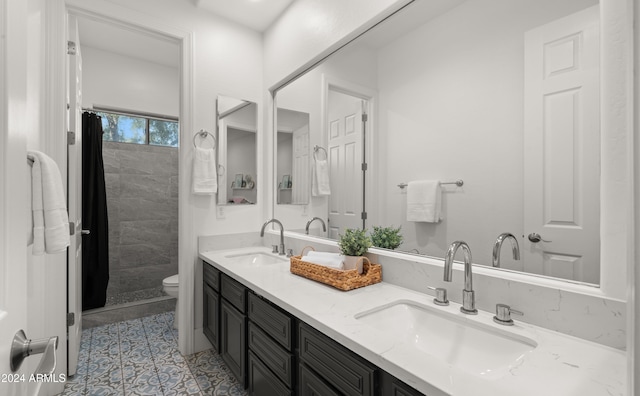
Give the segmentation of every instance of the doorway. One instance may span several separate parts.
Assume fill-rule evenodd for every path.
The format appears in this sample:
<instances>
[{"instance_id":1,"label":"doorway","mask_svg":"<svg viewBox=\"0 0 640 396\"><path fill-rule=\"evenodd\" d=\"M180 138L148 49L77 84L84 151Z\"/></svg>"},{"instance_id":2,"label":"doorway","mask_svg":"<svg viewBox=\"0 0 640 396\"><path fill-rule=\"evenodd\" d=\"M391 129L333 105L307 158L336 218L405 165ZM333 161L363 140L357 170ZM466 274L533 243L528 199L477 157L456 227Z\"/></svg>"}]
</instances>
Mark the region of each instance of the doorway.
<instances>
[{"instance_id":1,"label":"doorway","mask_svg":"<svg viewBox=\"0 0 640 396\"><path fill-rule=\"evenodd\" d=\"M376 219L369 218L367 208L377 206L373 192L378 182L370 175L375 174L375 163L372 159L375 152L374 114L376 95L374 90L324 75L323 79L323 100L324 104L322 118L324 125L322 129L327 143L327 158L329 169L330 188L332 192L328 200L328 237L337 239L346 228L364 229L370 224L375 224Z\"/></svg>"},{"instance_id":2,"label":"doorway","mask_svg":"<svg viewBox=\"0 0 640 396\"><path fill-rule=\"evenodd\" d=\"M78 55L82 55L82 109L100 116L104 133L102 150L109 229L108 235L109 275L105 306L84 312L84 326L89 327L173 309L176 302L163 292L162 280L178 273L178 221L179 161L180 61L180 44L178 40L115 21L80 15L78 19Z\"/></svg>"}]
</instances>

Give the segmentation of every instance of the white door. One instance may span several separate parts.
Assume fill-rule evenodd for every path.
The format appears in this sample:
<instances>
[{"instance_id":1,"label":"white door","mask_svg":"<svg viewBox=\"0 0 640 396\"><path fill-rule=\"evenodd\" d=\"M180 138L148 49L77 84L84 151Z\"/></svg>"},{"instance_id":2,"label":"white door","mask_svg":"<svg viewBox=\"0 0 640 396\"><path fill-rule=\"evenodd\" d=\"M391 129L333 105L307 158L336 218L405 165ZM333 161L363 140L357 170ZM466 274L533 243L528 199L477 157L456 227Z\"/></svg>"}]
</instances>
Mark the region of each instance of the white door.
<instances>
[{"instance_id":1,"label":"white door","mask_svg":"<svg viewBox=\"0 0 640 396\"><path fill-rule=\"evenodd\" d=\"M524 264L527 272L594 283L599 281L599 260L599 192L600 170L599 67L599 26L598 5L534 29L525 34L525 70L524 203Z\"/></svg>"},{"instance_id":2,"label":"white door","mask_svg":"<svg viewBox=\"0 0 640 396\"><path fill-rule=\"evenodd\" d=\"M363 198L363 177L362 173L363 151L363 99L329 89L328 100L328 157L330 172L330 186L332 193L329 197L329 237L337 239L339 234L343 233L346 228L362 228Z\"/></svg>"},{"instance_id":3,"label":"white door","mask_svg":"<svg viewBox=\"0 0 640 396\"><path fill-rule=\"evenodd\" d=\"M27 18L27 3L20 0L0 0L0 91L0 394L8 396L33 394L35 390L28 380L30 368L26 361L16 373L12 373L10 366L10 348L15 333L22 328L28 337L30 333L27 323L28 271L26 254L28 227L27 195L30 171L26 156L26 145L23 138L24 128L21 118L26 116L24 101L26 94L26 51L20 38L27 32L20 26Z\"/></svg>"},{"instance_id":4,"label":"white door","mask_svg":"<svg viewBox=\"0 0 640 396\"><path fill-rule=\"evenodd\" d=\"M70 245L68 250L67 273L68 284L67 313L72 315L73 323L68 328L68 360L67 375L75 375L78 362L82 328L81 324L82 316L82 238L81 234L82 228L82 102L82 64L76 16L68 15L68 41L75 43L75 56L70 50L67 56L68 85L67 98L68 107L67 118L67 130L75 132L75 144L68 144L67 190L69 221L75 225L75 232L70 238Z\"/></svg>"}]
</instances>

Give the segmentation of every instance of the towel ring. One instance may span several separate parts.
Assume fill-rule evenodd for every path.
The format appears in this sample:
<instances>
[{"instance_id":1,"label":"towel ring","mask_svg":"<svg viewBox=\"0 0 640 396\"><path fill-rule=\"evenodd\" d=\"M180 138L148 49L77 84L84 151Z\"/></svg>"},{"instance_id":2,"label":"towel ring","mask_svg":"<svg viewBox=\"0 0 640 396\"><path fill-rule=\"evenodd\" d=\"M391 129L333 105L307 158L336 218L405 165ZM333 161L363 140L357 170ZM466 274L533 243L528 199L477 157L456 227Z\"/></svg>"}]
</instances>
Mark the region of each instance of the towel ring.
<instances>
[{"instance_id":1,"label":"towel ring","mask_svg":"<svg viewBox=\"0 0 640 396\"><path fill-rule=\"evenodd\" d=\"M198 147L196 141L196 140L199 135L202 139L206 139L209 136L211 136L213 143L211 149L215 149L216 147L216 139L214 135L203 129L202 129L194 135L193 141L194 147Z\"/></svg>"},{"instance_id":2,"label":"towel ring","mask_svg":"<svg viewBox=\"0 0 640 396\"><path fill-rule=\"evenodd\" d=\"M314 152L313 156L314 160L318 161L317 154L321 149L323 151L325 155L325 159L328 159L328 155L326 149L320 146L316 145L314 147Z\"/></svg>"}]
</instances>

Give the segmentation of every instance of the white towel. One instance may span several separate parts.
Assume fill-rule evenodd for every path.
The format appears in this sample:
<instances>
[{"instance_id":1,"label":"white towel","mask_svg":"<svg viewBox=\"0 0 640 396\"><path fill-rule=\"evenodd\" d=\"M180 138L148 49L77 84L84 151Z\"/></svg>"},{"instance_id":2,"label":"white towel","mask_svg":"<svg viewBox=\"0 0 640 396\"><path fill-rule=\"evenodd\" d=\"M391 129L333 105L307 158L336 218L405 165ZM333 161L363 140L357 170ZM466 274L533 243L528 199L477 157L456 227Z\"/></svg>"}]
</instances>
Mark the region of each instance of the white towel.
<instances>
[{"instance_id":1,"label":"white towel","mask_svg":"<svg viewBox=\"0 0 640 396\"><path fill-rule=\"evenodd\" d=\"M324 160L314 160L312 167L312 196L327 196L331 194L330 186L329 171L329 165L326 159Z\"/></svg>"},{"instance_id":2,"label":"white towel","mask_svg":"<svg viewBox=\"0 0 640 396\"><path fill-rule=\"evenodd\" d=\"M310 251L309 253L301 258L300 260L340 270L344 269L344 256L337 253L320 252L316 252Z\"/></svg>"},{"instance_id":3,"label":"white towel","mask_svg":"<svg viewBox=\"0 0 640 396\"><path fill-rule=\"evenodd\" d=\"M421 181L413 181L408 183L407 192L407 221L438 223L441 219L441 185L439 180L423 180Z\"/></svg>"},{"instance_id":4,"label":"white towel","mask_svg":"<svg viewBox=\"0 0 640 396\"><path fill-rule=\"evenodd\" d=\"M217 176L215 151L210 148L204 148L196 147L194 154L192 182L192 190L194 194L205 195L211 195L217 193Z\"/></svg>"},{"instance_id":5,"label":"white towel","mask_svg":"<svg viewBox=\"0 0 640 396\"><path fill-rule=\"evenodd\" d=\"M56 253L65 251L70 242L70 234L67 208L61 175L58 167L54 160L42 152L34 151L28 151L28 158L33 159L32 172L32 190L33 232L33 255L41 255L48 253Z\"/></svg>"}]
</instances>

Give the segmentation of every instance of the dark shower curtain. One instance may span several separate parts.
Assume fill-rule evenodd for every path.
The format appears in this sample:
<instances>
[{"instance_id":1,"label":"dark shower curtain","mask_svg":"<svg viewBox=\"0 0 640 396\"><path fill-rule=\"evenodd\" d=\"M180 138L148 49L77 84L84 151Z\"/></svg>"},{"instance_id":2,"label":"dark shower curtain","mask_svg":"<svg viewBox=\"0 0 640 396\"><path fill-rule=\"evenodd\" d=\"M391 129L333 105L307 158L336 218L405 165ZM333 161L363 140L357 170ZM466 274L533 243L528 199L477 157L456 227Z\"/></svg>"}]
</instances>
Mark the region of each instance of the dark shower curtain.
<instances>
[{"instance_id":1,"label":"dark shower curtain","mask_svg":"<svg viewBox=\"0 0 640 396\"><path fill-rule=\"evenodd\" d=\"M101 117L89 112L84 112L82 121L82 230L90 230L88 234L82 234L82 300L83 310L103 307L106 302L106 294L109 278L108 227L106 192L102 148L103 131Z\"/></svg>"}]
</instances>

